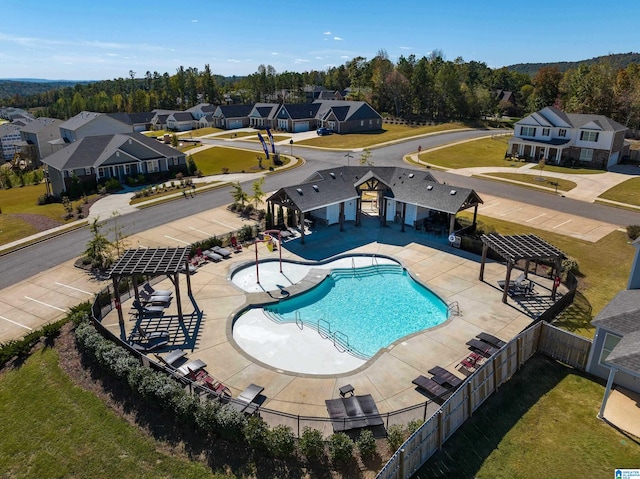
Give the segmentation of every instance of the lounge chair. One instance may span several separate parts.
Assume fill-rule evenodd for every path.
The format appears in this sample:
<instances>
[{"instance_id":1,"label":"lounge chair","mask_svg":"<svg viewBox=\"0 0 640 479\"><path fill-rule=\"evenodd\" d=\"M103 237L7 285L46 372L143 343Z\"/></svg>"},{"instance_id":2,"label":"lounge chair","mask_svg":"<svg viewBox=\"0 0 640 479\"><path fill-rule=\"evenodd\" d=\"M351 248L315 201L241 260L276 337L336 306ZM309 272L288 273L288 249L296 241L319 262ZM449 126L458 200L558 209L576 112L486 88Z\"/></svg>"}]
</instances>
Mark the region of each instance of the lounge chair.
<instances>
[{"instance_id":1,"label":"lounge chair","mask_svg":"<svg viewBox=\"0 0 640 479\"><path fill-rule=\"evenodd\" d=\"M447 395L450 391L433 380L424 376L420 375L411 382L425 391L435 398L440 399Z\"/></svg>"},{"instance_id":2,"label":"lounge chair","mask_svg":"<svg viewBox=\"0 0 640 479\"><path fill-rule=\"evenodd\" d=\"M154 350L164 346L168 344L170 336L169 331L164 330L160 331L154 331L149 333L140 327L137 327L137 338L129 340L129 344L135 349L142 352L146 352Z\"/></svg>"},{"instance_id":3,"label":"lounge chair","mask_svg":"<svg viewBox=\"0 0 640 479\"><path fill-rule=\"evenodd\" d=\"M377 426L385 424L379 413L372 396L369 394L367 395L343 397L329 400L325 400L326 407L332 422L334 432L344 431L371 426Z\"/></svg>"},{"instance_id":4,"label":"lounge chair","mask_svg":"<svg viewBox=\"0 0 640 479\"><path fill-rule=\"evenodd\" d=\"M138 312L139 317L143 318L144 317L158 317L164 315L164 307L159 305L151 305L147 306L143 305L139 300L134 300L132 304L133 308Z\"/></svg>"},{"instance_id":5,"label":"lounge chair","mask_svg":"<svg viewBox=\"0 0 640 479\"><path fill-rule=\"evenodd\" d=\"M205 250L203 253L204 257L211 261L216 262L220 262L223 258L222 256L210 250Z\"/></svg>"},{"instance_id":6,"label":"lounge chair","mask_svg":"<svg viewBox=\"0 0 640 479\"><path fill-rule=\"evenodd\" d=\"M210 249L215 253L216 253L224 258L228 258L233 254L228 249L218 246L214 246Z\"/></svg>"},{"instance_id":7,"label":"lounge chair","mask_svg":"<svg viewBox=\"0 0 640 479\"><path fill-rule=\"evenodd\" d=\"M483 332L475 336L479 339L493 346L498 348L502 348L506 343L495 336L492 335L485 332Z\"/></svg>"},{"instance_id":8,"label":"lounge chair","mask_svg":"<svg viewBox=\"0 0 640 479\"><path fill-rule=\"evenodd\" d=\"M472 351L476 352L482 355L486 358L488 358L497 352L498 352L498 348L495 347L483 341L474 338L470 340L466 343Z\"/></svg>"},{"instance_id":9,"label":"lounge chair","mask_svg":"<svg viewBox=\"0 0 640 479\"><path fill-rule=\"evenodd\" d=\"M259 405L255 401L264 389L264 387L256 385L252 383L244 390L240 394L240 395L231 402L231 407L240 412L244 412L248 414L253 414L258 409Z\"/></svg>"},{"instance_id":10,"label":"lounge chair","mask_svg":"<svg viewBox=\"0 0 640 479\"><path fill-rule=\"evenodd\" d=\"M433 380L439 383L437 384L443 385L447 384L454 388L459 387L463 381L458 377L452 373L445 369L439 366L436 366L428 371L428 372L434 376Z\"/></svg>"},{"instance_id":11,"label":"lounge chair","mask_svg":"<svg viewBox=\"0 0 640 479\"><path fill-rule=\"evenodd\" d=\"M525 273L523 272L514 280L510 280L509 283L509 289L516 287L520 287L522 285L526 278L525 277ZM505 290L504 289L506 282L505 280L499 280L498 283L501 289Z\"/></svg>"},{"instance_id":12,"label":"lounge chair","mask_svg":"<svg viewBox=\"0 0 640 479\"><path fill-rule=\"evenodd\" d=\"M188 263L188 270L189 274L193 274L196 273L198 267L190 263L189 265ZM183 263L180 267L180 272L185 273L187 272L187 268Z\"/></svg>"},{"instance_id":13,"label":"lounge chair","mask_svg":"<svg viewBox=\"0 0 640 479\"><path fill-rule=\"evenodd\" d=\"M208 365L199 359L195 359L197 360L192 360L185 363L176 369L179 372L185 376L188 376L193 373L205 368Z\"/></svg>"},{"instance_id":14,"label":"lounge chair","mask_svg":"<svg viewBox=\"0 0 640 479\"><path fill-rule=\"evenodd\" d=\"M170 304L172 297L168 295L150 295L147 291L143 290L139 292L140 301L144 306L151 305L161 306L166 307Z\"/></svg>"},{"instance_id":15,"label":"lounge chair","mask_svg":"<svg viewBox=\"0 0 640 479\"><path fill-rule=\"evenodd\" d=\"M162 357L156 354L156 358L164 365L171 368L175 368L177 363L185 358L186 352L180 349L177 349L168 354L166 357Z\"/></svg>"},{"instance_id":16,"label":"lounge chair","mask_svg":"<svg viewBox=\"0 0 640 479\"><path fill-rule=\"evenodd\" d=\"M148 282L143 285L143 289L152 295L172 296L172 291L166 290L157 290L152 287Z\"/></svg>"}]
</instances>

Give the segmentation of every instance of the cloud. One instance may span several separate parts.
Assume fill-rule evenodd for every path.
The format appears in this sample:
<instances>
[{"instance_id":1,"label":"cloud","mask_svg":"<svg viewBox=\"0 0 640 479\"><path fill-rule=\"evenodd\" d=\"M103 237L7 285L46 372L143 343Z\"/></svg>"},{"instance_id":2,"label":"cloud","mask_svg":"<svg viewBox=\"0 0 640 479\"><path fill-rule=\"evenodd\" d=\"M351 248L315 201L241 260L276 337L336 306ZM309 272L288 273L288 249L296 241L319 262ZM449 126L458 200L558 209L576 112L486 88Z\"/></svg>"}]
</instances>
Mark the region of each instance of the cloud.
<instances>
[{"instance_id":1,"label":"cloud","mask_svg":"<svg viewBox=\"0 0 640 479\"><path fill-rule=\"evenodd\" d=\"M404 50L412 50L413 48L414 47L404 46L400 46L399 49Z\"/></svg>"},{"instance_id":2,"label":"cloud","mask_svg":"<svg viewBox=\"0 0 640 479\"><path fill-rule=\"evenodd\" d=\"M194 23L198 23L198 20L196 19L194 19L190 22Z\"/></svg>"},{"instance_id":3,"label":"cloud","mask_svg":"<svg viewBox=\"0 0 640 479\"><path fill-rule=\"evenodd\" d=\"M107 53L106 56L113 57L115 57L120 56L116 53Z\"/></svg>"},{"instance_id":4,"label":"cloud","mask_svg":"<svg viewBox=\"0 0 640 479\"><path fill-rule=\"evenodd\" d=\"M294 62L295 64L306 63L310 61L306 59L305 59L295 59Z\"/></svg>"},{"instance_id":5,"label":"cloud","mask_svg":"<svg viewBox=\"0 0 640 479\"><path fill-rule=\"evenodd\" d=\"M338 41L342 41L343 39L343 38L336 36L335 37L334 35L333 40Z\"/></svg>"},{"instance_id":6,"label":"cloud","mask_svg":"<svg viewBox=\"0 0 640 479\"><path fill-rule=\"evenodd\" d=\"M315 59L320 60L324 58L320 56L316 56Z\"/></svg>"},{"instance_id":7,"label":"cloud","mask_svg":"<svg viewBox=\"0 0 640 479\"><path fill-rule=\"evenodd\" d=\"M277 52L272 52L272 55L276 56L280 54Z\"/></svg>"},{"instance_id":8,"label":"cloud","mask_svg":"<svg viewBox=\"0 0 640 479\"><path fill-rule=\"evenodd\" d=\"M227 59L228 62L237 63L241 63L241 60L233 59Z\"/></svg>"},{"instance_id":9,"label":"cloud","mask_svg":"<svg viewBox=\"0 0 640 479\"><path fill-rule=\"evenodd\" d=\"M331 35L331 31L327 31L322 34L324 35Z\"/></svg>"},{"instance_id":10,"label":"cloud","mask_svg":"<svg viewBox=\"0 0 640 479\"><path fill-rule=\"evenodd\" d=\"M351 58L351 57L347 55L343 55L339 57L342 59L347 59Z\"/></svg>"}]
</instances>

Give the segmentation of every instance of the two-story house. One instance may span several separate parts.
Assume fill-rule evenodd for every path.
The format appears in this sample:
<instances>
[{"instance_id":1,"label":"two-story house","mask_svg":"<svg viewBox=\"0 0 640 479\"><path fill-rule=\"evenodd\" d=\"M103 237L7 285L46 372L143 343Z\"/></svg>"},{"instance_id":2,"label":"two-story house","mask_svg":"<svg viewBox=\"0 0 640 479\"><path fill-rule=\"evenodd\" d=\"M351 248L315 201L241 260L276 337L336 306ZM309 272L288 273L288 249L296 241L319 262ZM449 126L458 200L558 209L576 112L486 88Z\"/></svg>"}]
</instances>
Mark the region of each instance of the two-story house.
<instances>
[{"instance_id":1,"label":"two-story house","mask_svg":"<svg viewBox=\"0 0 640 479\"><path fill-rule=\"evenodd\" d=\"M83 111L59 125L60 133L62 141L66 144L71 143L88 136L122 133L129 133L133 132L132 126L104 113Z\"/></svg>"},{"instance_id":2,"label":"two-story house","mask_svg":"<svg viewBox=\"0 0 640 479\"><path fill-rule=\"evenodd\" d=\"M22 139L20 132L21 126L11 123L0 125L0 143L2 151L2 157L8 161L13 159L15 153L19 153L26 144Z\"/></svg>"},{"instance_id":3,"label":"two-story house","mask_svg":"<svg viewBox=\"0 0 640 479\"><path fill-rule=\"evenodd\" d=\"M35 164L39 165L41 159L51 154L56 150L50 142L61 139L59 126L63 123L60 119L41 117L21 128L20 133L22 139L27 143L29 148L33 150L31 159L35 160Z\"/></svg>"},{"instance_id":4,"label":"two-story house","mask_svg":"<svg viewBox=\"0 0 640 479\"><path fill-rule=\"evenodd\" d=\"M601 169L605 169L616 164L625 156L629 154L630 144L624 140L627 128L603 115L581 114L566 113L554 107L547 107L526 117L516 123L514 129L514 135L509 141L508 154L526 158L532 161L538 161L542 159L551 164L566 164L586 166Z\"/></svg>"}]
</instances>

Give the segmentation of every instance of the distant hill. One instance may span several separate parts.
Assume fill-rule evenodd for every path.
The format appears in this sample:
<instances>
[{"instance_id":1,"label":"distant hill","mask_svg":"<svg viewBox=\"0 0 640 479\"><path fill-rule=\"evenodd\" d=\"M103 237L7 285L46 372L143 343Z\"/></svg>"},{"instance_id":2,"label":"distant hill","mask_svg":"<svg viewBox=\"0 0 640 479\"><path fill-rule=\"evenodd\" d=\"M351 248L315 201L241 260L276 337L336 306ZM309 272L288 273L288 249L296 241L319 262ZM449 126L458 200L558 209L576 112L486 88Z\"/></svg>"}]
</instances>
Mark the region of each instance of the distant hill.
<instances>
[{"instance_id":1,"label":"distant hill","mask_svg":"<svg viewBox=\"0 0 640 479\"><path fill-rule=\"evenodd\" d=\"M4 98L9 98L17 94L23 96L33 95L46 92L53 89L58 89L68 87L73 87L79 83L87 84L92 82L86 81L56 80L34 79L0 79L0 100Z\"/></svg>"},{"instance_id":2,"label":"distant hill","mask_svg":"<svg viewBox=\"0 0 640 479\"><path fill-rule=\"evenodd\" d=\"M508 70L526 74L534 77L538 70L544 67L555 67L562 73L570 69L574 69L583 64L590 65L602 61L610 61L615 69L623 69L632 63L636 63L640 64L640 53L613 54L575 62L538 63L524 63L507 66Z\"/></svg>"}]
</instances>

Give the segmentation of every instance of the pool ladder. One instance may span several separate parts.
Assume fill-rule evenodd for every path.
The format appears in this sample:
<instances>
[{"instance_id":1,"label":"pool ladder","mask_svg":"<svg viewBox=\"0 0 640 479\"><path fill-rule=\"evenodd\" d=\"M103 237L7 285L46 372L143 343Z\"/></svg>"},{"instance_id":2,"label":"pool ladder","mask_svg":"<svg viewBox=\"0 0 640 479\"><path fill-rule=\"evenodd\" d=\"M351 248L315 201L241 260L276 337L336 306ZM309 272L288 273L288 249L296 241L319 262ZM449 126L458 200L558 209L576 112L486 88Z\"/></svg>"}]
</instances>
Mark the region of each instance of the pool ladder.
<instances>
[{"instance_id":1,"label":"pool ladder","mask_svg":"<svg viewBox=\"0 0 640 479\"><path fill-rule=\"evenodd\" d=\"M343 349L342 353L343 352L348 351L354 352L349 344L349 339L347 335L339 331L331 332L331 324L327 321L321 318L317 322L317 330L320 335L323 339L330 339L333 341L334 347Z\"/></svg>"},{"instance_id":2,"label":"pool ladder","mask_svg":"<svg viewBox=\"0 0 640 479\"><path fill-rule=\"evenodd\" d=\"M447 309L447 317L456 316L461 316L459 305L457 301L452 301L454 302L449 303Z\"/></svg>"}]
</instances>

